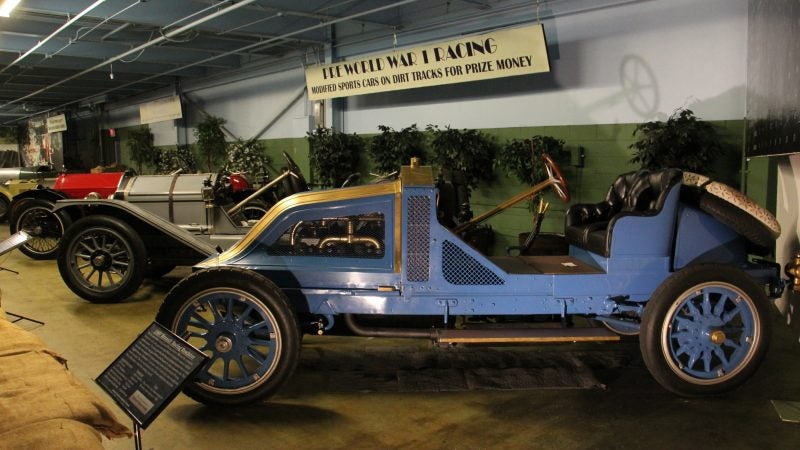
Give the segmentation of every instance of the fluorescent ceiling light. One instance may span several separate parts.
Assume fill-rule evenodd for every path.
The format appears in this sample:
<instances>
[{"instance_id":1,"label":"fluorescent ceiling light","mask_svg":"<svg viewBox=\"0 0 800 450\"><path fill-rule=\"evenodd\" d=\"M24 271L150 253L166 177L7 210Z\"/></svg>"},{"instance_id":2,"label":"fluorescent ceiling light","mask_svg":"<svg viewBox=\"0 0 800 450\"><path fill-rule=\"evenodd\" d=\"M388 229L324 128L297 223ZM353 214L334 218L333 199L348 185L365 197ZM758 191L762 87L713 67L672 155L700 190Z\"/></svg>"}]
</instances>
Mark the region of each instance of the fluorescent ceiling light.
<instances>
[{"instance_id":1,"label":"fluorescent ceiling light","mask_svg":"<svg viewBox=\"0 0 800 450\"><path fill-rule=\"evenodd\" d=\"M8 17L13 9L19 4L21 0L4 0L0 6L0 17Z\"/></svg>"}]
</instances>

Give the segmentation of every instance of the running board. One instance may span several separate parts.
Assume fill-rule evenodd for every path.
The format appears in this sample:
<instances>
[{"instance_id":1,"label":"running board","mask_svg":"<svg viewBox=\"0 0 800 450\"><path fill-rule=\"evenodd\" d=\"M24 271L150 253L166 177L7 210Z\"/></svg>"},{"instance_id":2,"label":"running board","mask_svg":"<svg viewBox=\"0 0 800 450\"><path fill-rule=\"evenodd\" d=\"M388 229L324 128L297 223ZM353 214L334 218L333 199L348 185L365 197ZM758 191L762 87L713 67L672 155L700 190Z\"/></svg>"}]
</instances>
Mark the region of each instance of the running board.
<instances>
[{"instance_id":1,"label":"running board","mask_svg":"<svg viewBox=\"0 0 800 450\"><path fill-rule=\"evenodd\" d=\"M604 328L547 328L525 329L482 329L442 330L437 332L436 342L449 344L462 343L547 343L570 342L605 341L620 341L620 336Z\"/></svg>"}]
</instances>

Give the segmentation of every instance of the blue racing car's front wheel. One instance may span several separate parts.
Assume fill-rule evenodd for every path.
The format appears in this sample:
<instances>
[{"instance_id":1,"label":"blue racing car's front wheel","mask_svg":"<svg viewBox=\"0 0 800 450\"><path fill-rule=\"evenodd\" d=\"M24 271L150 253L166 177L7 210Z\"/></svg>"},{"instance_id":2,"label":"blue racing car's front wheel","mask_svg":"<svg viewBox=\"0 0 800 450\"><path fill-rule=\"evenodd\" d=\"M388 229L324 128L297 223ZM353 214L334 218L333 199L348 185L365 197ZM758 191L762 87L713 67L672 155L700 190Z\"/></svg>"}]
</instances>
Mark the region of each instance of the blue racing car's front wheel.
<instances>
[{"instance_id":1,"label":"blue racing car's front wheel","mask_svg":"<svg viewBox=\"0 0 800 450\"><path fill-rule=\"evenodd\" d=\"M256 402L270 396L286 382L295 369L299 356L300 340L295 315L282 291L268 279L254 272L236 268L222 267L198 271L176 284L166 297L157 316L157 321L168 328L204 353L209 359L192 383L185 385L184 392L195 400L212 405L236 405Z\"/></svg>"},{"instance_id":2,"label":"blue racing car's front wheel","mask_svg":"<svg viewBox=\"0 0 800 450\"><path fill-rule=\"evenodd\" d=\"M729 266L707 264L688 267L674 274L658 287L645 307L641 328L640 345L645 363L654 378L666 389L683 396L715 395L736 388L748 379L758 368L768 348L771 326L768 301L762 288L741 270Z\"/></svg>"}]
</instances>

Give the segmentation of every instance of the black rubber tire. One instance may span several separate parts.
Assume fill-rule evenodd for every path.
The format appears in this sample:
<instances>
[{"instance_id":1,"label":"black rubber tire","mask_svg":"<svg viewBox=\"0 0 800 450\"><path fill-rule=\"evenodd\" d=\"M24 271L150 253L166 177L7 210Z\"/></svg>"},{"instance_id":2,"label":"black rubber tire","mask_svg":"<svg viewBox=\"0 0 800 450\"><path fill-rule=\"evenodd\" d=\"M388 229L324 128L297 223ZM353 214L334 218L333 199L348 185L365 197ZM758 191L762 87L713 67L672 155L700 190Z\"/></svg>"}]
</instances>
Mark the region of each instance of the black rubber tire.
<instances>
[{"instance_id":1,"label":"black rubber tire","mask_svg":"<svg viewBox=\"0 0 800 450\"><path fill-rule=\"evenodd\" d=\"M4 222L9 218L10 206L10 200L4 194L0 194L0 222Z\"/></svg>"},{"instance_id":2,"label":"black rubber tire","mask_svg":"<svg viewBox=\"0 0 800 450\"><path fill-rule=\"evenodd\" d=\"M93 215L78 220L64 235L57 262L58 268L64 282L75 294L93 303L115 303L126 299L138 289L143 281L148 261L145 245L137 233L126 223L114 217L102 215ZM111 286L103 286L102 279L110 280ZM97 273L99 283L92 281Z\"/></svg>"},{"instance_id":3,"label":"black rubber tire","mask_svg":"<svg viewBox=\"0 0 800 450\"><path fill-rule=\"evenodd\" d=\"M767 226L747 212L723 199L709 193L703 192L700 197L699 206L701 210L709 214L741 235L752 245L748 249L751 253L762 255L769 254L774 246L775 241L770 230Z\"/></svg>"},{"instance_id":4,"label":"black rubber tire","mask_svg":"<svg viewBox=\"0 0 800 450\"><path fill-rule=\"evenodd\" d=\"M666 389L681 396L694 397L720 394L736 388L742 384L757 370L768 349L771 331L770 306L763 289L745 273L734 267L716 264L703 264L685 268L673 274L655 290L645 308L641 324L640 347L644 361L653 377ZM681 323L698 324L715 315L721 316L730 315L729 321L735 318L734 312L742 309L741 304L745 305L752 316L753 326L752 336L739 336L740 344L742 339L752 344L748 346L737 345L733 342L737 329L728 322L707 328L702 333L680 325L676 331L673 327L673 319L681 314ZM690 373L700 359L690 362L683 361L680 357L673 357L672 345L695 351L702 345L708 346L709 370L718 378L703 378ZM734 347L743 348L744 354L739 356L726 355L726 360L741 359L737 364L725 373L721 369L723 364L714 352L718 351L722 353ZM701 299L701 289L706 289L710 300L707 313L704 306L693 311L687 305L679 309L685 299ZM737 295L734 299L727 302L719 302L712 289L723 289ZM724 342L716 344L713 340L714 332L720 332ZM718 312L714 306L721 304ZM698 319L694 313L703 315ZM732 308L733 312L727 306L728 302Z\"/></svg>"},{"instance_id":5,"label":"black rubber tire","mask_svg":"<svg viewBox=\"0 0 800 450\"><path fill-rule=\"evenodd\" d=\"M198 271L183 279L170 290L158 312L156 320L204 352L210 359L200 371L194 382L184 385L184 393L195 400L208 405L242 405L260 401L274 394L290 378L298 363L301 340L296 317L285 295L273 282L256 272L232 267L219 267ZM217 376L218 364L226 364L232 361L255 361L251 355L258 351L264 362L258 362L253 369L259 373L250 375L238 365L245 374L238 378L228 377L229 373ZM256 329L248 330L248 318L254 318L260 323L270 323L269 336L258 335L258 341L269 341L275 348L265 356L256 349ZM230 313L227 306L221 311L215 302L221 298L221 305L232 305ZM247 352L238 351L239 346L247 346ZM248 315L237 316L243 309ZM214 338L212 343L206 336ZM224 371L231 370L225 365Z\"/></svg>"},{"instance_id":6,"label":"black rubber tire","mask_svg":"<svg viewBox=\"0 0 800 450\"><path fill-rule=\"evenodd\" d=\"M31 239L19 248L21 252L32 259L44 260L56 258L59 248L59 244L64 233L71 225L71 218L63 212L52 212L54 203L43 199L31 199L16 207L10 220L10 229L11 235L22 229L31 234Z\"/></svg>"}]
</instances>

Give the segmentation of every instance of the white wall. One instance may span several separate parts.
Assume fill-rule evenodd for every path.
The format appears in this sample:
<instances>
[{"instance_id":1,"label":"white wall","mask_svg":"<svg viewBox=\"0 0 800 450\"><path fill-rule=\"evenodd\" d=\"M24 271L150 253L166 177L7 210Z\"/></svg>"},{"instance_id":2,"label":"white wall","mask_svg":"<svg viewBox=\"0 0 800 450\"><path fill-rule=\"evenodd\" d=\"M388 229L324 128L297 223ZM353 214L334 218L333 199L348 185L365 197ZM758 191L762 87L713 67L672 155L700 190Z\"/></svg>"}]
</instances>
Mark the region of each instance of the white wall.
<instances>
[{"instance_id":1,"label":"white wall","mask_svg":"<svg viewBox=\"0 0 800 450\"><path fill-rule=\"evenodd\" d=\"M297 68L273 74L227 83L218 83L214 87L188 86L182 91L208 113L226 119L226 128L237 137L248 139L260 132L271 122L277 119L260 138L267 139L293 137L303 137L308 130L310 105L304 95L299 97L304 87L304 73L298 62ZM173 145L177 143L194 143L193 127L204 117L191 102L183 102L183 114L189 130L184 129L183 120L173 120L149 124L155 139L155 145ZM106 106L106 123L108 127L126 127L139 125L139 104L173 95L173 89L166 89L124 104Z\"/></svg>"},{"instance_id":2,"label":"white wall","mask_svg":"<svg viewBox=\"0 0 800 450\"><path fill-rule=\"evenodd\" d=\"M544 21L550 47L551 73L516 77L480 82L352 97L347 100L345 127L347 132L376 132L378 124L400 128L414 123L448 125L459 128L472 128L639 122L667 116L683 105L692 108L699 117L709 120L742 119L745 114L747 0L657 0L575 14Z\"/></svg>"},{"instance_id":3,"label":"white wall","mask_svg":"<svg viewBox=\"0 0 800 450\"><path fill-rule=\"evenodd\" d=\"M225 125L234 135L247 139L253 137L272 121L278 119L259 139L266 139L296 137L303 137L308 130L308 118L310 107L304 94L298 99L305 85L304 73L298 59L297 68L279 73L236 82L232 84L205 89L194 90L187 95L196 100L210 114L224 118L229 122Z\"/></svg>"},{"instance_id":4,"label":"white wall","mask_svg":"<svg viewBox=\"0 0 800 450\"><path fill-rule=\"evenodd\" d=\"M691 107L702 120L742 119L745 114L747 0L653 0L562 15L544 21L549 43L552 69L551 73L352 97L344 100L344 132L375 133L380 124L400 128L416 123L471 128L639 122L667 116L681 106ZM251 138L278 116L277 121L261 138L303 137L310 128L310 104L305 98L293 102L305 82L299 57L295 66L282 72L204 88L185 83L183 90L212 114L226 119L228 128L238 137ZM179 121L152 126L158 145L175 144L179 138L194 142L193 133L181 131ZM139 124L137 106L109 105L108 126L127 126ZM190 106L183 109L190 130L200 117ZM443 30L441 41L470 30L460 29ZM172 94L172 90L148 96L147 100ZM579 6L585 10L594 4L588 0Z\"/></svg>"}]
</instances>

